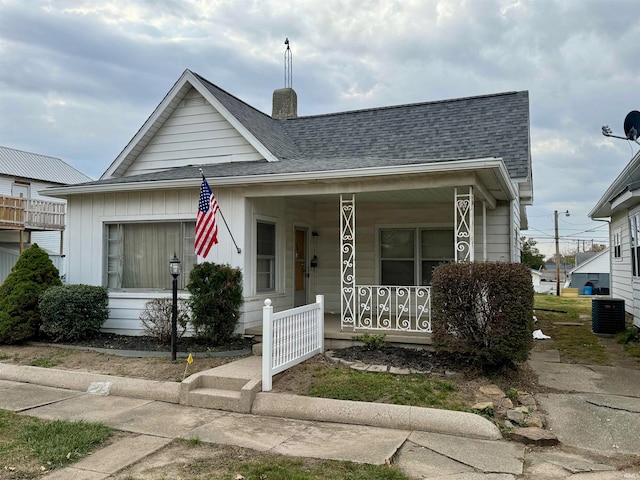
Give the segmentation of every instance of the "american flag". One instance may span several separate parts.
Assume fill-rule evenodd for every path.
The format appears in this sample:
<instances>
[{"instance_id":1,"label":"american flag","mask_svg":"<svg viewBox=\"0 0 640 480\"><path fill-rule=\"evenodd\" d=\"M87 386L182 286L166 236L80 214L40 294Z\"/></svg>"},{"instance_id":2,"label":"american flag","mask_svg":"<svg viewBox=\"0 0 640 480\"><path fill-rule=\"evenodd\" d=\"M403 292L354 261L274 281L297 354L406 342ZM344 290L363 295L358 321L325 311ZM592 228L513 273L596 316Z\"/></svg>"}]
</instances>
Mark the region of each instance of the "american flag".
<instances>
[{"instance_id":1,"label":"american flag","mask_svg":"<svg viewBox=\"0 0 640 480\"><path fill-rule=\"evenodd\" d=\"M195 250L196 254L203 257L207 256L212 246L218 243L217 237L218 229L216 219L216 215L219 209L217 202L204 176L201 186L195 233Z\"/></svg>"}]
</instances>

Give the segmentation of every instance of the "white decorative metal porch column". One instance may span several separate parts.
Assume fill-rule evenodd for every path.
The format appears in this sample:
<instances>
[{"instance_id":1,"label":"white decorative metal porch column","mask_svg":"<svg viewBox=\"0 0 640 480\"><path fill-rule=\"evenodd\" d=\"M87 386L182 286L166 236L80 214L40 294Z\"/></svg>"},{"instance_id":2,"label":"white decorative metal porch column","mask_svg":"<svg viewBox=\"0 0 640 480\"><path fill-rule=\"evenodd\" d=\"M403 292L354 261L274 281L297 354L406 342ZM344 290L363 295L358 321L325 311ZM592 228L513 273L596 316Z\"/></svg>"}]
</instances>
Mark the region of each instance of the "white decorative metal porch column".
<instances>
[{"instance_id":1,"label":"white decorative metal porch column","mask_svg":"<svg viewBox=\"0 0 640 480\"><path fill-rule=\"evenodd\" d=\"M456 186L455 191L455 262L474 262L474 203L473 186L468 186L468 193L459 193Z\"/></svg>"},{"instance_id":2,"label":"white decorative metal porch column","mask_svg":"<svg viewBox=\"0 0 640 480\"><path fill-rule=\"evenodd\" d=\"M341 193L340 200L340 244L341 266L341 330L347 327L355 329L356 309L356 288L355 265L355 194L346 195Z\"/></svg>"}]
</instances>

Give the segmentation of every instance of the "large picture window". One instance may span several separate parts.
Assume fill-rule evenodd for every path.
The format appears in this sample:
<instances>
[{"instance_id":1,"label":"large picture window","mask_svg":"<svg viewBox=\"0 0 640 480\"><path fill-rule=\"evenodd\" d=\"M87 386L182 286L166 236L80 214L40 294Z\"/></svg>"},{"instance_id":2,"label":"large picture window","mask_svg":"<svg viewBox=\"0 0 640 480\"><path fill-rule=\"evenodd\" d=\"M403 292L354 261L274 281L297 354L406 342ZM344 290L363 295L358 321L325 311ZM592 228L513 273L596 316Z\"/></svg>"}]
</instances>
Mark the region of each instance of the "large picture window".
<instances>
[{"instance_id":1,"label":"large picture window","mask_svg":"<svg viewBox=\"0 0 640 480\"><path fill-rule=\"evenodd\" d=\"M107 288L112 289L172 289L172 279L167 266L175 251L181 261L182 274L178 277L178 287L183 290L188 281L189 275L197 260L194 250L195 221L189 222L159 222L107 224L106 229L107 243L106 276Z\"/></svg>"},{"instance_id":2,"label":"large picture window","mask_svg":"<svg viewBox=\"0 0 640 480\"><path fill-rule=\"evenodd\" d=\"M258 221L256 225L256 241L257 249L256 256L257 260L256 271L256 292L269 292L275 290L276 276L276 225L273 223Z\"/></svg>"},{"instance_id":3,"label":"large picture window","mask_svg":"<svg viewBox=\"0 0 640 480\"><path fill-rule=\"evenodd\" d=\"M401 228L397 229L380 229L380 285L406 286L417 285L430 285L433 271L440 264L454 261L454 238L453 229Z\"/></svg>"}]
</instances>

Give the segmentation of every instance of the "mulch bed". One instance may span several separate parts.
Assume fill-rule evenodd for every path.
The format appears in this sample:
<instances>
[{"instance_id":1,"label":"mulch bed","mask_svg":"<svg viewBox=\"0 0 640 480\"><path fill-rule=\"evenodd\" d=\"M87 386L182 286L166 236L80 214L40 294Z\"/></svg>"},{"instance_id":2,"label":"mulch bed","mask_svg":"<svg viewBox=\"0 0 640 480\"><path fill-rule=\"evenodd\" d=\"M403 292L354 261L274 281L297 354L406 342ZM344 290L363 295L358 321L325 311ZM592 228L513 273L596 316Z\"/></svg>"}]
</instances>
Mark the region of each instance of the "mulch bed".
<instances>
[{"instance_id":1,"label":"mulch bed","mask_svg":"<svg viewBox=\"0 0 640 480\"><path fill-rule=\"evenodd\" d=\"M165 344L158 341L155 337L143 336L132 336L120 335L109 333L99 333L96 337L89 339L73 342L73 345L78 346L116 350L143 351L170 351L170 344ZM191 337L183 337L178 340L177 350L181 352L212 352L240 350L251 347L252 343L250 339L241 338L235 339L231 342L222 345L214 346L206 343L200 342Z\"/></svg>"}]
</instances>

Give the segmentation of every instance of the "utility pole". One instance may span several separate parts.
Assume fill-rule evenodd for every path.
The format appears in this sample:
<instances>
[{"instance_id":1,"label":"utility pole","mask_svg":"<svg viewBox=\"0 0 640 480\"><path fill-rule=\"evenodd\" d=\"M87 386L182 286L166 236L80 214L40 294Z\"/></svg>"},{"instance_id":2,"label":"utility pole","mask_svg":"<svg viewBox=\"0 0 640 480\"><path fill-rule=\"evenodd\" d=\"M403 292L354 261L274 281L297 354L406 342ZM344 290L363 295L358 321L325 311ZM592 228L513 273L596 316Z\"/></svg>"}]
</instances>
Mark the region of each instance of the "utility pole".
<instances>
[{"instance_id":1,"label":"utility pole","mask_svg":"<svg viewBox=\"0 0 640 480\"><path fill-rule=\"evenodd\" d=\"M560 297L560 256L559 245L558 222L558 212L556 209L554 212L555 234L555 246L556 252L555 256L556 260L556 295ZM568 210L564 212L567 217L570 215Z\"/></svg>"},{"instance_id":2,"label":"utility pole","mask_svg":"<svg viewBox=\"0 0 640 480\"><path fill-rule=\"evenodd\" d=\"M560 259L559 246L558 223L558 212L556 209L554 212L555 234L555 256L556 278L556 295L560 297Z\"/></svg>"}]
</instances>

